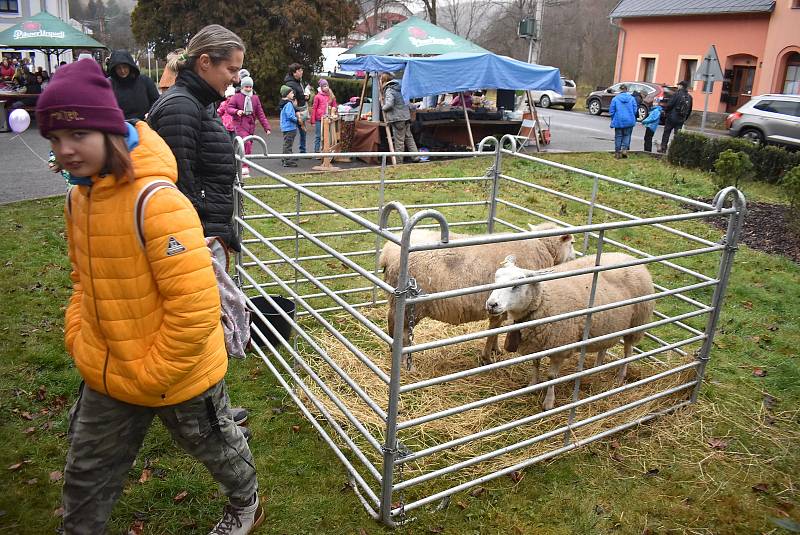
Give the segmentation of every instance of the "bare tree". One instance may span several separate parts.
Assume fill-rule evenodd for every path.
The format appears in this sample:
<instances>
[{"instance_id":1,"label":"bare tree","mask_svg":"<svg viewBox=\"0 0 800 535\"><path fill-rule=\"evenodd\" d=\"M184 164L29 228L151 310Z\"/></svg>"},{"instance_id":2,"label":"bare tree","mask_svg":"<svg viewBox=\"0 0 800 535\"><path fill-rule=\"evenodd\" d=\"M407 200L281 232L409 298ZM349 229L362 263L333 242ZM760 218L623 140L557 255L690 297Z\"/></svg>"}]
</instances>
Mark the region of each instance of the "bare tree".
<instances>
[{"instance_id":1,"label":"bare tree","mask_svg":"<svg viewBox=\"0 0 800 535\"><path fill-rule=\"evenodd\" d=\"M439 24L456 34L467 39L473 38L487 26L487 15L496 7L488 2L476 1L465 2L458 0L446 0L439 7Z\"/></svg>"},{"instance_id":2,"label":"bare tree","mask_svg":"<svg viewBox=\"0 0 800 535\"><path fill-rule=\"evenodd\" d=\"M588 85L600 85L612 81L616 54L617 30L610 25L608 15L619 0L544 0L538 58L540 63L559 67L564 74ZM523 17L533 16L537 0L510 0L494 15L491 23L478 39L478 44L494 52L526 61L528 56L528 41L517 36L518 24Z\"/></svg>"},{"instance_id":3,"label":"bare tree","mask_svg":"<svg viewBox=\"0 0 800 535\"><path fill-rule=\"evenodd\" d=\"M426 17L432 24L437 24L437 0L422 0L423 6L425 11Z\"/></svg>"}]
</instances>

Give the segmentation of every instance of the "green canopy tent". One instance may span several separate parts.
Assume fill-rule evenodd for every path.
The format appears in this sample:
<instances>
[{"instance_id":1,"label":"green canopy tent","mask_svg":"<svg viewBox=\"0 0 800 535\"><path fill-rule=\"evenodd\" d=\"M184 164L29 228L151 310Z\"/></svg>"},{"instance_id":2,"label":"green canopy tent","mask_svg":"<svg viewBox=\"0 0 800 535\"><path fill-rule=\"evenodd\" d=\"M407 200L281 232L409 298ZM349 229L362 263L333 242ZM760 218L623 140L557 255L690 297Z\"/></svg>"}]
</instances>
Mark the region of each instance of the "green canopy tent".
<instances>
[{"instance_id":1,"label":"green canopy tent","mask_svg":"<svg viewBox=\"0 0 800 535\"><path fill-rule=\"evenodd\" d=\"M369 55L438 55L452 52L471 53L487 53L488 51L470 41L422 19L413 16L400 23L376 35L348 50L346 54Z\"/></svg>"},{"instance_id":2,"label":"green canopy tent","mask_svg":"<svg viewBox=\"0 0 800 535\"><path fill-rule=\"evenodd\" d=\"M105 49L106 47L94 39L54 16L46 12L41 12L5 30L0 33L0 48L23 50L41 50L47 57L48 70L50 70L50 55L56 55L58 59L62 53L68 50L81 49Z\"/></svg>"}]
</instances>

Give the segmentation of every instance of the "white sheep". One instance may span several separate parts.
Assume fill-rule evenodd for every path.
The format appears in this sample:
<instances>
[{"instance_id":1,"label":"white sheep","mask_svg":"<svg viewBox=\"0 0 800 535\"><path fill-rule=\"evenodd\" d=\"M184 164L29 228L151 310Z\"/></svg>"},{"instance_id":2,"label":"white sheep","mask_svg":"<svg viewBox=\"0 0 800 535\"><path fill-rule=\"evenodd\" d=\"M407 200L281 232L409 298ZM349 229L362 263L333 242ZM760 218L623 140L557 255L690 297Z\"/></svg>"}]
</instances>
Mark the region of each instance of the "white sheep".
<instances>
[{"instance_id":1,"label":"white sheep","mask_svg":"<svg viewBox=\"0 0 800 535\"><path fill-rule=\"evenodd\" d=\"M496 269L507 255L516 254L521 264L532 269L543 269L575 258L572 235L566 234L549 237L433 250L411 252L408 262L409 276L414 277L422 291L432 293L465 288L491 283ZM416 304L414 311L415 322L428 318L455 325L489 318L489 327L494 328L502 325L503 317L487 315L485 303L489 295L487 291ZM384 280L392 286L398 285L400 247L388 241L383 247L380 257L380 265L384 271ZM439 242L440 232L421 229L412 231L411 244ZM499 352L497 336L488 336L481 357L481 364L489 363L491 354ZM389 295L387 322L389 335L394 337L394 295ZM553 223L546 223L530 227L532 231L558 228ZM451 242L478 236L450 233ZM408 313L403 334L404 344L408 345Z\"/></svg>"},{"instance_id":2,"label":"white sheep","mask_svg":"<svg viewBox=\"0 0 800 535\"><path fill-rule=\"evenodd\" d=\"M588 308L593 273L525 284L494 290L486 302L487 312L493 316L505 314L516 323L549 317ZM506 350L529 354L581 341L584 333L586 314L575 317L510 332L506 338ZM593 306L598 306L653 294L654 290L651 275L645 266L638 265L600 272ZM652 299L592 314L589 338L601 336L646 324L652 316L654 304ZM496 273L495 282L508 282L536 275L537 271L516 266L512 255ZM606 350L619 342L618 337L588 344L585 352L596 352L595 366L602 364ZM570 349L549 355L550 364L548 380L557 379L562 363L576 350ZM596 257L590 255L555 267L552 272L566 272L594 266ZM634 261L633 257L620 253L608 253L601 256L600 265L611 265ZM643 338L645 332L640 331L623 336L625 358L632 356L633 346ZM546 411L554 407L554 386L547 389L543 406ZM538 383L538 358L535 362L530 385ZM627 370L627 365L622 365L616 380L623 383Z\"/></svg>"}]
</instances>

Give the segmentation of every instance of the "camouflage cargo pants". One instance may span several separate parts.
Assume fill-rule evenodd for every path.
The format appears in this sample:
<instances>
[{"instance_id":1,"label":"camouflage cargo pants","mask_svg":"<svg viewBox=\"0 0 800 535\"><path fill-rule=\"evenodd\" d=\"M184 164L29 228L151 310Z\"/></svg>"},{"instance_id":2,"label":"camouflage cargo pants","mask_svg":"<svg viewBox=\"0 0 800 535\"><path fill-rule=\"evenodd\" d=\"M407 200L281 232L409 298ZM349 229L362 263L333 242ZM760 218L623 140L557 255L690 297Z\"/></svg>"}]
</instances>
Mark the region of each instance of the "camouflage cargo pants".
<instances>
[{"instance_id":1,"label":"camouflage cargo pants","mask_svg":"<svg viewBox=\"0 0 800 535\"><path fill-rule=\"evenodd\" d=\"M102 534L115 503L120 495L128 472L140 448L154 416L159 418L175 440L183 449L203 463L218 482L224 494L236 505L247 504L258 489L252 456L245 438L228 414L230 408L224 380L210 389L196 397L176 405L154 408L132 405L114 399L82 386L78 399L70 412L68 437L70 444L64 474L63 504L64 508L63 522L66 534Z\"/></svg>"}]
</instances>

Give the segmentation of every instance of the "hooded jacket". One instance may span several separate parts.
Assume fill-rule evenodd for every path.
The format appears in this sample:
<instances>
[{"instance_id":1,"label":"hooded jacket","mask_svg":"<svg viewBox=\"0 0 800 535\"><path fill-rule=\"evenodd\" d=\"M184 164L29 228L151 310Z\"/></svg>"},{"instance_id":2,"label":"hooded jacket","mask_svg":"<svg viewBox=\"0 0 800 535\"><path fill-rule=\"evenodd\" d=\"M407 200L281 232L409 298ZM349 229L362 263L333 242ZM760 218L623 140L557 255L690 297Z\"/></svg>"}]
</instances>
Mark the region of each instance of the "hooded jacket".
<instances>
[{"instance_id":1,"label":"hooded jacket","mask_svg":"<svg viewBox=\"0 0 800 535\"><path fill-rule=\"evenodd\" d=\"M302 81L298 81L292 74L287 74L284 79L283 84L289 86L294 92L295 98L297 101L297 108L299 109L307 106L307 100L305 95L303 86Z\"/></svg>"},{"instance_id":2,"label":"hooded jacket","mask_svg":"<svg viewBox=\"0 0 800 535\"><path fill-rule=\"evenodd\" d=\"M382 89L383 93L383 105L382 109L384 113L384 118L386 122L406 121L410 120L410 111L402 96L400 83L396 80L391 80L386 83Z\"/></svg>"},{"instance_id":3,"label":"hooded jacket","mask_svg":"<svg viewBox=\"0 0 800 535\"><path fill-rule=\"evenodd\" d=\"M130 53L124 50L118 50L111 53L108 66L108 74L112 83L112 87L118 103L124 114L126 120L136 119L143 120L153 104L159 97L158 91L153 81L147 75L141 75ZM121 79L116 72L117 65L127 65L131 68L129 75Z\"/></svg>"},{"instance_id":4,"label":"hooded jacket","mask_svg":"<svg viewBox=\"0 0 800 535\"><path fill-rule=\"evenodd\" d=\"M65 326L66 347L82 377L91 389L127 403L151 407L176 404L196 396L223 379L228 361L220 318L220 297L210 258L196 213L189 202L177 189L163 188L152 194L143 211L144 248L138 241L134 219L138 195L147 184L156 179L174 182L177 177L175 160L168 146L142 121L135 126L139 141L131 153L135 176L133 181L118 181L112 174L91 176L92 186L73 186L65 210L73 292L66 311Z\"/></svg>"},{"instance_id":5,"label":"hooded jacket","mask_svg":"<svg viewBox=\"0 0 800 535\"><path fill-rule=\"evenodd\" d=\"M264 112L263 107L258 96L253 92L251 96L252 110L252 114L239 116L237 110L244 110L246 95L242 92L238 92L231 96L226 107L225 112L232 118L231 123L236 134L242 138L254 134L256 130L256 120L260 122L265 131L270 131L271 129L269 122Z\"/></svg>"},{"instance_id":6,"label":"hooded jacket","mask_svg":"<svg viewBox=\"0 0 800 535\"><path fill-rule=\"evenodd\" d=\"M637 102L634 96L629 93L625 92L619 94L613 98L610 106L609 113L612 118L610 128L623 128L632 127L636 125Z\"/></svg>"},{"instance_id":7,"label":"hooded jacket","mask_svg":"<svg viewBox=\"0 0 800 535\"><path fill-rule=\"evenodd\" d=\"M238 251L239 247L232 225L233 207L233 187L235 176L235 158L230 136L217 115L214 102L222 100L221 96L198 75L190 70L181 70L173 87L165 92L152 108L148 118L151 127L166 141L177 161L179 189L188 197L197 211L206 236L220 237L230 247Z\"/></svg>"},{"instance_id":8,"label":"hooded jacket","mask_svg":"<svg viewBox=\"0 0 800 535\"><path fill-rule=\"evenodd\" d=\"M642 124L649 129L654 132L656 131L659 125L660 120L662 113L662 107L656 103L652 108L647 117L642 120Z\"/></svg>"},{"instance_id":9,"label":"hooded jacket","mask_svg":"<svg viewBox=\"0 0 800 535\"><path fill-rule=\"evenodd\" d=\"M664 110L667 120L675 124L683 124L688 118L691 113L693 105L693 99L692 97L685 88L681 88L672 96ZM688 115L682 115L680 111L681 107L680 105L684 100L688 100Z\"/></svg>"}]
</instances>

